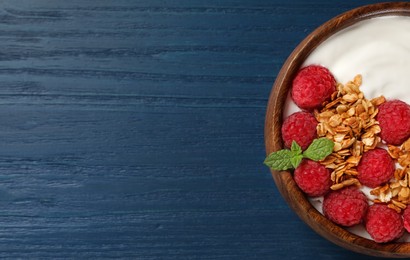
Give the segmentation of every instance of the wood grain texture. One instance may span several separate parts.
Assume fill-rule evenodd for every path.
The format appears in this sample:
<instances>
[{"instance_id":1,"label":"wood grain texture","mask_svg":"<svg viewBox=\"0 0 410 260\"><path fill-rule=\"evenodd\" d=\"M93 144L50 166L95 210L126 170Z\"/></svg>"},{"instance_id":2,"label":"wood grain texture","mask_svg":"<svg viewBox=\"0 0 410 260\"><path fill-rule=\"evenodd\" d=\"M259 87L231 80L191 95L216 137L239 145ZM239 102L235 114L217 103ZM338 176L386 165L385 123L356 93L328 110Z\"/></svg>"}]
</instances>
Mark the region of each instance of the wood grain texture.
<instances>
[{"instance_id":1,"label":"wood grain texture","mask_svg":"<svg viewBox=\"0 0 410 260\"><path fill-rule=\"evenodd\" d=\"M370 1L293 1L189 0L91 1L5 0L0 3L0 138L0 258L41 259L96 259L113 258L136 259L342 259L359 257L359 255L340 248L317 235L294 214L279 194L267 169L262 164L265 155L263 136L264 117L270 89L283 63L294 47L312 30L332 17Z\"/></svg>"}]
</instances>

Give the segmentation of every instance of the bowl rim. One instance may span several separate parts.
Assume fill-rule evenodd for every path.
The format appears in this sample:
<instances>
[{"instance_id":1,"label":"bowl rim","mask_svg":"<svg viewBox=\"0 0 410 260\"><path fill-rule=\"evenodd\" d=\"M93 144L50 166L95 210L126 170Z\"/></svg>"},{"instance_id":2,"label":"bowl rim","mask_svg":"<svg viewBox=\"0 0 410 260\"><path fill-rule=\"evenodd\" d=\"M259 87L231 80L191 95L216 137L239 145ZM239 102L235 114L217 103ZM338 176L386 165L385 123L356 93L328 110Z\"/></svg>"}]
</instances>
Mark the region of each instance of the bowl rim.
<instances>
[{"instance_id":1,"label":"bowl rim","mask_svg":"<svg viewBox=\"0 0 410 260\"><path fill-rule=\"evenodd\" d=\"M266 155L283 148L280 129L282 122L282 117L284 105L286 98L291 87L292 79L310 53L321 43L337 32L358 22L376 17L385 16L410 16L410 3L406 2L388 2L368 5L356 8L341 14L324 23L318 27L305 38L294 50L286 60L279 73L273 85L269 98L266 112L264 133L265 139ZM288 171L277 171L271 170L272 176L279 191L288 204L297 215L316 232L337 245L356 252L369 255L383 257L410 257L410 242L393 242L382 244L373 241L356 235L333 223L316 210L297 186L293 179L292 174Z\"/></svg>"}]
</instances>

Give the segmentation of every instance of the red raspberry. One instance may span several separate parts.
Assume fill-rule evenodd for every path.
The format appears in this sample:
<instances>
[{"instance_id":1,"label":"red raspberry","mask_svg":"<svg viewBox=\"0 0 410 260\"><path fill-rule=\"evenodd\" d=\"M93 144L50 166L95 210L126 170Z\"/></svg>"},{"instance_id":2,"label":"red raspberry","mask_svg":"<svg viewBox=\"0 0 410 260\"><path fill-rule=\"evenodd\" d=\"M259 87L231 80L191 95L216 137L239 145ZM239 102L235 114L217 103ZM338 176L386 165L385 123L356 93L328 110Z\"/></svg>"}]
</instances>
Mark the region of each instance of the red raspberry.
<instances>
[{"instance_id":1,"label":"red raspberry","mask_svg":"<svg viewBox=\"0 0 410 260\"><path fill-rule=\"evenodd\" d=\"M403 222L401 215L394 210L389 208L384 204L375 204L369 207L368 212L365 218L365 226L367 231L374 240L379 243L389 242L399 238L403 235L404 231Z\"/></svg>"},{"instance_id":2,"label":"red raspberry","mask_svg":"<svg viewBox=\"0 0 410 260\"><path fill-rule=\"evenodd\" d=\"M330 171L323 166L319 163L308 159L304 159L296 169L294 172L294 177L295 181L299 188L309 196L315 197L317 196L321 196L327 193L330 189L332 182L330 176Z\"/></svg>"},{"instance_id":3,"label":"red raspberry","mask_svg":"<svg viewBox=\"0 0 410 260\"><path fill-rule=\"evenodd\" d=\"M394 162L386 150L381 148L377 148L364 153L357 168L358 172L358 178L361 184L365 185L369 187L374 188L381 185L386 182L390 180L394 173L395 169L395 164Z\"/></svg>"},{"instance_id":4,"label":"red raspberry","mask_svg":"<svg viewBox=\"0 0 410 260\"><path fill-rule=\"evenodd\" d=\"M293 81L293 84L291 92L292 98L297 105L302 109L308 110L310 111L316 108L321 107L323 102L330 99L332 93L336 91L336 82L334 77L327 68L317 65L311 65L300 69Z\"/></svg>"},{"instance_id":5,"label":"red raspberry","mask_svg":"<svg viewBox=\"0 0 410 260\"><path fill-rule=\"evenodd\" d=\"M380 136L387 144L396 145L401 145L404 141L410 137L410 106L404 102L397 100L393 100L384 103L379 106L379 111L376 117L380 124L381 130Z\"/></svg>"},{"instance_id":6,"label":"red raspberry","mask_svg":"<svg viewBox=\"0 0 410 260\"><path fill-rule=\"evenodd\" d=\"M404 210L403 215L404 228L409 232L410 232L410 207L408 207Z\"/></svg>"},{"instance_id":7,"label":"red raspberry","mask_svg":"<svg viewBox=\"0 0 410 260\"><path fill-rule=\"evenodd\" d=\"M282 126L281 133L282 131L282 137L287 147L291 147L292 141L296 141L302 148L303 151L310 145L317 135L316 128L318 123L314 116L307 112L297 112L287 117Z\"/></svg>"},{"instance_id":8,"label":"red raspberry","mask_svg":"<svg viewBox=\"0 0 410 260\"><path fill-rule=\"evenodd\" d=\"M324 198L322 207L324 215L329 219L337 224L348 227L358 224L364 219L368 206L368 204L366 196L354 186L350 186L340 190L329 192Z\"/></svg>"}]
</instances>

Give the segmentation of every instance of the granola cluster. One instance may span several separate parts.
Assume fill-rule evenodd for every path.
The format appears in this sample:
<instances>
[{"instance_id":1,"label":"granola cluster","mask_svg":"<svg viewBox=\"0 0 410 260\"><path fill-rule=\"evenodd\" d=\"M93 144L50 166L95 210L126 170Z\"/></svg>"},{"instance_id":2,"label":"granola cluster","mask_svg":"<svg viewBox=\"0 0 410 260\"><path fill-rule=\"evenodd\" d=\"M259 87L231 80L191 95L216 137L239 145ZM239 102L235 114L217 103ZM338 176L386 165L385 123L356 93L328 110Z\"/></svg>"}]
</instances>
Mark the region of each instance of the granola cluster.
<instances>
[{"instance_id":1,"label":"granola cluster","mask_svg":"<svg viewBox=\"0 0 410 260\"><path fill-rule=\"evenodd\" d=\"M410 177L410 138L400 146L388 145L388 152L393 159L401 166L396 168L393 179L388 183L382 186L377 187L370 192L373 195L379 197L373 201L376 203L387 203L388 207L393 209L400 213L401 211L405 209L408 204L410 204L410 187L409 183Z\"/></svg>"},{"instance_id":2,"label":"granola cluster","mask_svg":"<svg viewBox=\"0 0 410 260\"><path fill-rule=\"evenodd\" d=\"M354 79L346 84L337 83L337 91L333 93L329 102L325 103L322 109L314 111L314 115L319 123L317 127L317 133L319 137L326 137L334 142L334 146L333 153L320 163L331 170L332 190L338 190L351 185L361 185L357 177L358 174L357 167L364 153L375 148L381 143L379 122L375 119L378 112L378 107L387 100L382 96L369 100L365 98L359 87L363 81L361 75L357 75ZM400 167L395 170L394 177L387 183L371 190L369 193L377 198L372 201L375 203L384 203L390 208L400 213L410 204L410 138L400 146L388 145L388 152L391 157Z\"/></svg>"},{"instance_id":3,"label":"granola cluster","mask_svg":"<svg viewBox=\"0 0 410 260\"><path fill-rule=\"evenodd\" d=\"M344 85L340 83L337 86L337 91L332 94L331 101L325 104L323 108L319 111L314 111L315 116L319 123L317 127L317 134L321 137L326 137L335 143L333 153L320 163L332 171L331 176L332 183L331 190L337 190L350 185L361 185L357 178L358 172L357 167L364 152L373 149L382 141L378 135L381 130L379 124L375 118L378 112L377 106L385 102L385 98L383 96L370 100L366 99L359 88L362 82L362 75L357 75L353 80Z\"/></svg>"}]
</instances>

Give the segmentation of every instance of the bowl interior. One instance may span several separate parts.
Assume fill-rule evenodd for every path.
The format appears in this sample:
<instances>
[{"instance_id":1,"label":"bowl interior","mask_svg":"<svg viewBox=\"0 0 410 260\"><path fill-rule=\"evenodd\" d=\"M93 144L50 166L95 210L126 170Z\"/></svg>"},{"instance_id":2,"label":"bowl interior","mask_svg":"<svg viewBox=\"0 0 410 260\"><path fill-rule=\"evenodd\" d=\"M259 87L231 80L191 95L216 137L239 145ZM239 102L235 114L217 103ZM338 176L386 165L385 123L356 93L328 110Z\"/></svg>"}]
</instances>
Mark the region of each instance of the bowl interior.
<instances>
[{"instance_id":1,"label":"bowl interior","mask_svg":"<svg viewBox=\"0 0 410 260\"><path fill-rule=\"evenodd\" d=\"M269 98L265 124L265 142L267 154L282 149L283 145L281 135L281 129L283 109L294 77L310 53L321 43L335 33L360 21L367 19L381 16L392 15L410 16L410 3L399 2L401 3L385 3L366 6L351 10L332 19L319 27L304 39L294 50L284 64L278 75ZM331 241L345 248L361 253L375 256L390 257L410 257L410 243L402 242L395 242L382 244L357 236L334 224L326 218L313 207L306 197L296 185L290 172L286 171L279 172L272 171L273 178L279 190L291 208L298 214L300 218L319 234Z\"/></svg>"}]
</instances>

